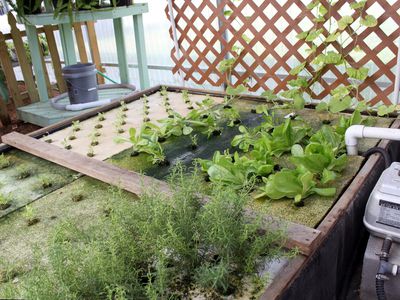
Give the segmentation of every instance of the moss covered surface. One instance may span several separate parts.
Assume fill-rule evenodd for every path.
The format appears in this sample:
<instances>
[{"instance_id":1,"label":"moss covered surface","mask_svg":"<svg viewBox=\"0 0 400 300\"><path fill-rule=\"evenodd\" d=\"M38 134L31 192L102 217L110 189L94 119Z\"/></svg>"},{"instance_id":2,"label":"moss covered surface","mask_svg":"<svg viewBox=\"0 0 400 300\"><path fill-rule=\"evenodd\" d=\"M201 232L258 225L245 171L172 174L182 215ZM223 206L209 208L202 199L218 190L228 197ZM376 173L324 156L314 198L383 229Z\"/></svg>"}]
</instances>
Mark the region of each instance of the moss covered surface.
<instances>
[{"instance_id":1,"label":"moss covered surface","mask_svg":"<svg viewBox=\"0 0 400 300\"><path fill-rule=\"evenodd\" d=\"M49 235L55 226L65 221L69 221L83 228L87 228L98 222L100 218L105 216L115 197L115 193L121 193L116 188L112 188L106 184L88 177L82 177L77 180L53 192L46 195L37 201L33 202L30 206L34 209L36 216L40 221L34 225L28 226L26 220L23 215L24 210L19 210L0 219L0 283L0 298L4 297L3 291L11 287L17 289L19 284L23 282L24 276L23 274L30 270L34 254L34 248L37 247L46 253ZM137 199L133 194L127 193L123 193L124 197L134 200ZM74 199L76 195L82 196L77 203ZM14 275L8 278L7 273Z\"/></svg>"},{"instance_id":2,"label":"moss covered surface","mask_svg":"<svg viewBox=\"0 0 400 300\"><path fill-rule=\"evenodd\" d=\"M13 150L4 155L11 160L11 166L0 170L0 193L9 199L11 206L4 210L0 210L0 217L4 216L17 209L24 206L33 201L40 198L49 193L73 181L76 177L76 173L52 163L21 151Z\"/></svg>"}]
</instances>

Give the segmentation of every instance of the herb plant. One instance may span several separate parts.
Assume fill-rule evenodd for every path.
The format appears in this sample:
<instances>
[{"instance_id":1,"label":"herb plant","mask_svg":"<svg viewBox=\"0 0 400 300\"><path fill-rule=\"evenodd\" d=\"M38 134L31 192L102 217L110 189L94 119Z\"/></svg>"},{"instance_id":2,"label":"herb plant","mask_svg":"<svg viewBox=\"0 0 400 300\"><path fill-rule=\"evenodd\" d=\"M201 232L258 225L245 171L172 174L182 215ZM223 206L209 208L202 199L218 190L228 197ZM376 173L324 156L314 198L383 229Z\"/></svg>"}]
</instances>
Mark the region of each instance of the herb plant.
<instances>
[{"instance_id":1,"label":"herb plant","mask_svg":"<svg viewBox=\"0 0 400 300\"><path fill-rule=\"evenodd\" d=\"M11 164L11 160L3 153L1 154L0 155L0 169L4 169L10 166Z\"/></svg>"},{"instance_id":2,"label":"herb plant","mask_svg":"<svg viewBox=\"0 0 400 300\"><path fill-rule=\"evenodd\" d=\"M11 199L10 194L6 195L5 195L1 193L0 194L0 210L4 210L10 207L11 206L10 201L11 203Z\"/></svg>"},{"instance_id":3,"label":"herb plant","mask_svg":"<svg viewBox=\"0 0 400 300\"><path fill-rule=\"evenodd\" d=\"M72 121L72 131L77 132L78 130L79 132L81 128L80 125L80 121L78 120L76 121Z\"/></svg>"},{"instance_id":4,"label":"herb plant","mask_svg":"<svg viewBox=\"0 0 400 300\"><path fill-rule=\"evenodd\" d=\"M31 226L39 222L40 220L37 216L37 214L35 210L32 206L26 204L25 209L23 212L23 217L24 217L26 221L28 226Z\"/></svg>"}]
</instances>

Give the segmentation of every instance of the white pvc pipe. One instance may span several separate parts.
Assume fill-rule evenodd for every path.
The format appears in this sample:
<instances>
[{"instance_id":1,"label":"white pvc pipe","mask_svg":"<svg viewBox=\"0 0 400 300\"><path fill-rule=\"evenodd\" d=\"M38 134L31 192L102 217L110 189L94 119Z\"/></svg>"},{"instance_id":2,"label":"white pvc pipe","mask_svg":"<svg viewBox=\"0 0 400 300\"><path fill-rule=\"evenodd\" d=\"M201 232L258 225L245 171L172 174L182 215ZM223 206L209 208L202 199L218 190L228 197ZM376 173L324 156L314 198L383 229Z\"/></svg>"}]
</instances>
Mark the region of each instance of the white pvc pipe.
<instances>
[{"instance_id":1,"label":"white pvc pipe","mask_svg":"<svg viewBox=\"0 0 400 300\"><path fill-rule=\"evenodd\" d=\"M398 50L397 59L396 74L394 86L393 99L392 101L394 105L399 103L399 98L400 80L400 37L398 40Z\"/></svg>"},{"instance_id":2,"label":"white pvc pipe","mask_svg":"<svg viewBox=\"0 0 400 300\"><path fill-rule=\"evenodd\" d=\"M345 142L348 155L358 155L358 139L368 138L379 139L384 139L391 140L400 141L400 129L386 128L372 127L368 127L361 125L353 125L348 128L345 134Z\"/></svg>"},{"instance_id":3,"label":"white pvc pipe","mask_svg":"<svg viewBox=\"0 0 400 300\"><path fill-rule=\"evenodd\" d=\"M174 45L176 56L178 60L179 61L181 57L177 35L177 32L175 20L173 11L172 0L168 0L168 7L170 20L172 28L172 33L173 37ZM181 80L181 86L185 87L185 83L184 76L181 69L180 68L178 72Z\"/></svg>"}]
</instances>

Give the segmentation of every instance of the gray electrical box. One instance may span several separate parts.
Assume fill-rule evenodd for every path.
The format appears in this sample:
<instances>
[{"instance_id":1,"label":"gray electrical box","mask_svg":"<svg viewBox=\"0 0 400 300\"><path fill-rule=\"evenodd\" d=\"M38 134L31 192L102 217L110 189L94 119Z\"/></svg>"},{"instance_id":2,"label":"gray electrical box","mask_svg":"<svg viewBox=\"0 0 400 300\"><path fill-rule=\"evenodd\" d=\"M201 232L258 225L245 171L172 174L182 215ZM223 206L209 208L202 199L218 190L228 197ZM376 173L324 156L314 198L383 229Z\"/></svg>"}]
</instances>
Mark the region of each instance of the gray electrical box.
<instances>
[{"instance_id":1,"label":"gray electrical box","mask_svg":"<svg viewBox=\"0 0 400 300\"><path fill-rule=\"evenodd\" d=\"M400 243L400 163L395 162L387 169L383 172L371 194L367 204L364 216L364 223L369 232L373 235L381 238L390 237L395 242Z\"/></svg>"}]
</instances>

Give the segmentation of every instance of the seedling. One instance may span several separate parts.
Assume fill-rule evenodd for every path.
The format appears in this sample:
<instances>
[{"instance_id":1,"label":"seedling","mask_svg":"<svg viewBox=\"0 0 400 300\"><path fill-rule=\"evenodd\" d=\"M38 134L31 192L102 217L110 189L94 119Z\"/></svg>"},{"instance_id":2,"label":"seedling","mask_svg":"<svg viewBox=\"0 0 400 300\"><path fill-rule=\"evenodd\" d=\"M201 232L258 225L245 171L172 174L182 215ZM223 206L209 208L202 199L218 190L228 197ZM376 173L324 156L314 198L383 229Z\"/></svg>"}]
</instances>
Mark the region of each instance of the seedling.
<instances>
[{"instance_id":1,"label":"seedling","mask_svg":"<svg viewBox=\"0 0 400 300\"><path fill-rule=\"evenodd\" d=\"M62 143L63 147L67 150L73 149L72 148L72 147L68 140L66 139L64 139Z\"/></svg>"},{"instance_id":2,"label":"seedling","mask_svg":"<svg viewBox=\"0 0 400 300\"><path fill-rule=\"evenodd\" d=\"M72 201L75 202L79 202L83 200L84 198L84 194L83 194L80 192L74 192L71 198Z\"/></svg>"},{"instance_id":3,"label":"seedling","mask_svg":"<svg viewBox=\"0 0 400 300\"><path fill-rule=\"evenodd\" d=\"M198 139L196 134L192 135L190 135L191 144L190 146L192 150L193 150L197 149L198 145Z\"/></svg>"},{"instance_id":4,"label":"seedling","mask_svg":"<svg viewBox=\"0 0 400 300\"><path fill-rule=\"evenodd\" d=\"M27 205L23 213L23 217L24 217L26 221L28 226L31 226L39 222L40 220L37 216L37 214L35 210L29 205Z\"/></svg>"},{"instance_id":5,"label":"seedling","mask_svg":"<svg viewBox=\"0 0 400 300\"><path fill-rule=\"evenodd\" d=\"M90 157L94 157L95 155L94 150L92 145L90 145L88 149L87 156Z\"/></svg>"},{"instance_id":6,"label":"seedling","mask_svg":"<svg viewBox=\"0 0 400 300\"><path fill-rule=\"evenodd\" d=\"M89 145L94 146L95 146L99 145L98 136L96 134L92 134L91 139L91 144Z\"/></svg>"},{"instance_id":7,"label":"seedling","mask_svg":"<svg viewBox=\"0 0 400 300\"><path fill-rule=\"evenodd\" d=\"M68 140L75 140L76 138L75 131L72 131L68 137Z\"/></svg>"},{"instance_id":8,"label":"seedling","mask_svg":"<svg viewBox=\"0 0 400 300\"><path fill-rule=\"evenodd\" d=\"M164 97L168 96L168 92L166 87L164 86L163 86L160 91L160 95L163 97Z\"/></svg>"},{"instance_id":9,"label":"seedling","mask_svg":"<svg viewBox=\"0 0 400 300\"><path fill-rule=\"evenodd\" d=\"M80 121L78 120L76 121L72 121L72 130L75 132L80 131L81 127L80 129Z\"/></svg>"},{"instance_id":10,"label":"seedling","mask_svg":"<svg viewBox=\"0 0 400 300\"><path fill-rule=\"evenodd\" d=\"M103 128L103 125L99 123L98 123L95 125L95 129L99 129Z\"/></svg>"},{"instance_id":11,"label":"seedling","mask_svg":"<svg viewBox=\"0 0 400 300\"><path fill-rule=\"evenodd\" d=\"M125 131L122 126L124 125L122 124L121 120L117 120L114 124L115 128L117 133L120 134L124 133Z\"/></svg>"},{"instance_id":12,"label":"seedling","mask_svg":"<svg viewBox=\"0 0 400 300\"><path fill-rule=\"evenodd\" d=\"M0 193L0 210L4 210L10 207L11 206L10 202L11 202L10 196L8 194L7 196L3 194Z\"/></svg>"},{"instance_id":13,"label":"seedling","mask_svg":"<svg viewBox=\"0 0 400 300\"><path fill-rule=\"evenodd\" d=\"M41 175L39 179L40 185L43 189L45 189L51 187L53 185L53 181L51 177L47 175L42 175L42 177Z\"/></svg>"},{"instance_id":14,"label":"seedling","mask_svg":"<svg viewBox=\"0 0 400 300\"><path fill-rule=\"evenodd\" d=\"M32 169L27 166L21 166L17 168L17 173L16 178L20 180L30 177L32 174Z\"/></svg>"},{"instance_id":15,"label":"seedling","mask_svg":"<svg viewBox=\"0 0 400 300\"><path fill-rule=\"evenodd\" d=\"M51 143L54 141L50 138L48 138L44 140L46 143Z\"/></svg>"},{"instance_id":16,"label":"seedling","mask_svg":"<svg viewBox=\"0 0 400 300\"><path fill-rule=\"evenodd\" d=\"M120 102L121 108L121 110L123 111L127 111L130 109L126 106L128 105L123 101Z\"/></svg>"},{"instance_id":17,"label":"seedling","mask_svg":"<svg viewBox=\"0 0 400 300\"><path fill-rule=\"evenodd\" d=\"M4 169L10 166L11 164L11 162L9 158L2 153L0 156L0 169Z\"/></svg>"},{"instance_id":18,"label":"seedling","mask_svg":"<svg viewBox=\"0 0 400 300\"><path fill-rule=\"evenodd\" d=\"M97 117L97 121L100 122L105 121L106 120L105 115L104 113L98 113Z\"/></svg>"},{"instance_id":19,"label":"seedling","mask_svg":"<svg viewBox=\"0 0 400 300\"><path fill-rule=\"evenodd\" d=\"M182 97L185 103L188 104L191 102L189 96L189 94L187 90L183 90L182 93Z\"/></svg>"},{"instance_id":20,"label":"seedling","mask_svg":"<svg viewBox=\"0 0 400 300\"><path fill-rule=\"evenodd\" d=\"M101 135L101 133L96 127L93 132L93 136L98 137L102 136Z\"/></svg>"}]
</instances>

